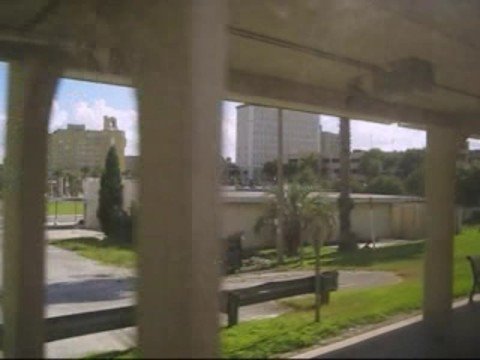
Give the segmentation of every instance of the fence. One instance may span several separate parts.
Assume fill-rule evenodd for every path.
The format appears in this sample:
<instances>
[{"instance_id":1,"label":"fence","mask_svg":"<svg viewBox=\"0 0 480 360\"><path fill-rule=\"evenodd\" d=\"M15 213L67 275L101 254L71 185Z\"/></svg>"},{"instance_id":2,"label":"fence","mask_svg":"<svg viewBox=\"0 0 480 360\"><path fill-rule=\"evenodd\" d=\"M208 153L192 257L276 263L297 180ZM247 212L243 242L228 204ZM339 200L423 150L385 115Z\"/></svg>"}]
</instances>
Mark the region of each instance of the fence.
<instances>
[{"instance_id":1,"label":"fence","mask_svg":"<svg viewBox=\"0 0 480 360\"><path fill-rule=\"evenodd\" d=\"M48 223L53 223L53 225L57 225L60 223L72 223L76 224L77 222L84 219L84 199L77 197L70 197L66 198L49 198L47 207Z\"/></svg>"}]
</instances>

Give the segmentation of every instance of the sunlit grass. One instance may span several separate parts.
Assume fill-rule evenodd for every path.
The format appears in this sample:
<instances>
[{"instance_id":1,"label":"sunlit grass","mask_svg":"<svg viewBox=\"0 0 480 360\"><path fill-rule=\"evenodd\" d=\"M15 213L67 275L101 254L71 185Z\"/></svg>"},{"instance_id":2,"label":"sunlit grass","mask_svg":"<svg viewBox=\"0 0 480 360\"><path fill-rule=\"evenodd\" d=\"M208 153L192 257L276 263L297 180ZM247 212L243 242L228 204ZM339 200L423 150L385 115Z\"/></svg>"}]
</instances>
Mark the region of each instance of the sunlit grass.
<instances>
[{"instance_id":1,"label":"sunlit grass","mask_svg":"<svg viewBox=\"0 0 480 360\"><path fill-rule=\"evenodd\" d=\"M84 206L83 202L79 201L58 201L56 205L57 209L55 211L55 201L49 201L47 205L47 214L52 217L56 212L58 216L59 215L72 215L76 214L79 215L83 215L84 210Z\"/></svg>"},{"instance_id":2,"label":"sunlit grass","mask_svg":"<svg viewBox=\"0 0 480 360\"><path fill-rule=\"evenodd\" d=\"M95 238L75 238L77 239L59 240L50 243L61 248L73 251L84 257L109 265L112 265L120 267L133 268L136 263L136 255L131 245L122 245L113 243L103 240L99 240Z\"/></svg>"}]
</instances>

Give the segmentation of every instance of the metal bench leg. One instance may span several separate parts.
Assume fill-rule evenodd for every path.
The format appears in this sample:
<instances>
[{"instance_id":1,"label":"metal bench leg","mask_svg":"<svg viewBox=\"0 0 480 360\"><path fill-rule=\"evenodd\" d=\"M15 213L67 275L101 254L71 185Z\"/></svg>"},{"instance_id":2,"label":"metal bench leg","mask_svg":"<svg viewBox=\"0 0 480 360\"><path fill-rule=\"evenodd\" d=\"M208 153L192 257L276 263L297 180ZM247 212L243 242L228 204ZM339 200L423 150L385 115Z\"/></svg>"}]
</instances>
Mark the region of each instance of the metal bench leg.
<instances>
[{"instance_id":1,"label":"metal bench leg","mask_svg":"<svg viewBox=\"0 0 480 360\"><path fill-rule=\"evenodd\" d=\"M476 292L477 288L479 288L480 286L480 284L475 280L472 286L472 288L469 295L469 304L473 303L473 298Z\"/></svg>"},{"instance_id":2,"label":"metal bench leg","mask_svg":"<svg viewBox=\"0 0 480 360\"><path fill-rule=\"evenodd\" d=\"M234 297L230 295L229 294L227 301L227 305L228 323L228 327L230 327L238 324L238 300Z\"/></svg>"},{"instance_id":3,"label":"metal bench leg","mask_svg":"<svg viewBox=\"0 0 480 360\"><path fill-rule=\"evenodd\" d=\"M328 291L322 291L321 294L321 303L322 305L329 304L330 298L330 292Z\"/></svg>"}]
</instances>

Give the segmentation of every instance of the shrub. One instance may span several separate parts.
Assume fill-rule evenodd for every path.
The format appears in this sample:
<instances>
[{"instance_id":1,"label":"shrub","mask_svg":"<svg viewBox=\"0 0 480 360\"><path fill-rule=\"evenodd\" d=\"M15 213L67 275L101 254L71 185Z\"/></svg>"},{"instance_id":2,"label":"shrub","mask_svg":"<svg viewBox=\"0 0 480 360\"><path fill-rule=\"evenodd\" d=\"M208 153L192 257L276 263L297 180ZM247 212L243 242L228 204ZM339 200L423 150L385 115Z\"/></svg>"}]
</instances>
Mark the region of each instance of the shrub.
<instances>
[{"instance_id":1,"label":"shrub","mask_svg":"<svg viewBox=\"0 0 480 360\"><path fill-rule=\"evenodd\" d=\"M380 175L370 181L365 190L368 193L378 194L393 195L399 195L404 194L404 190L403 185L400 179L396 177L388 175Z\"/></svg>"},{"instance_id":2,"label":"shrub","mask_svg":"<svg viewBox=\"0 0 480 360\"><path fill-rule=\"evenodd\" d=\"M105 163L105 169L102 174L99 193L99 204L97 212L97 216L99 220L101 228L110 241L126 243L131 243L133 239L133 219L123 208L123 189L121 175L118 158L115 147L111 146L108 152Z\"/></svg>"}]
</instances>

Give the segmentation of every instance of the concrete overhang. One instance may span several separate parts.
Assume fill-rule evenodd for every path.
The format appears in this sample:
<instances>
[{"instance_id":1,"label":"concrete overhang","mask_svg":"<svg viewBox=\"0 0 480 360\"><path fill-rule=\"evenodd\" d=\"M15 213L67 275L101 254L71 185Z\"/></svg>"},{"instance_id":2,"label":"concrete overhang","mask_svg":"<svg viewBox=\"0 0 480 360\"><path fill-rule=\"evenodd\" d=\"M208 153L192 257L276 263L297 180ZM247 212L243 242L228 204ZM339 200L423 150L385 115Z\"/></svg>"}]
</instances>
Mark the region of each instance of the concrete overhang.
<instances>
[{"instance_id":1,"label":"concrete overhang","mask_svg":"<svg viewBox=\"0 0 480 360\"><path fill-rule=\"evenodd\" d=\"M480 51L480 2L467 0L245 0L228 0L228 71L225 98L230 100L268 105L387 123L398 122L421 128L433 124L462 128L468 134L480 133L480 69L478 62ZM134 48L138 42L147 41L155 47L155 39L136 29L144 29L157 14L149 2L94 0L67 2L55 0L4 1L0 5L0 59L8 60L23 57L27 53L53 47L61 49L67 62L65 77L131 86L131 73L143 56Z\"/></svg>"}]
</instances>

